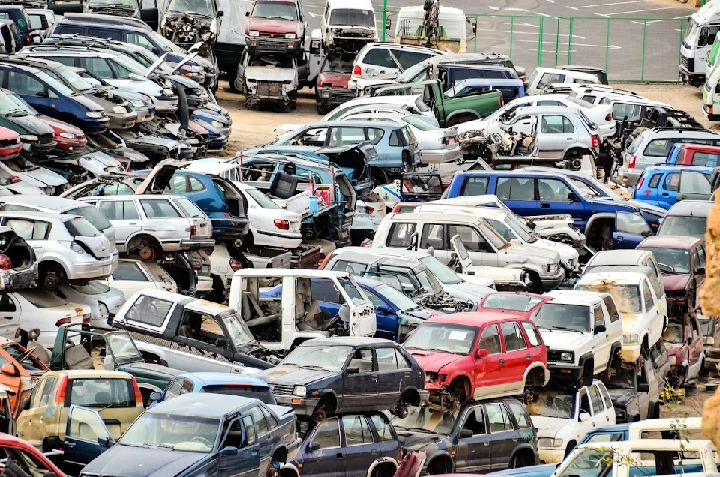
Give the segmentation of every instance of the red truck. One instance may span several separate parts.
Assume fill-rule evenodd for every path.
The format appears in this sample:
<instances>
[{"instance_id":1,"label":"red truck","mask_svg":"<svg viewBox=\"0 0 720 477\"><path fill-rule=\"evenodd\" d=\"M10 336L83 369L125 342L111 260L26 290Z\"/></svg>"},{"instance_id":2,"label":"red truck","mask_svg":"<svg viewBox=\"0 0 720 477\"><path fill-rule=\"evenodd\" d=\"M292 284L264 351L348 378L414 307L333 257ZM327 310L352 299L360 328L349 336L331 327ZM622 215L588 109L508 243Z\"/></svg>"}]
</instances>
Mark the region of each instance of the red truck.
<instances>
[{"instance_id":1,"label":"red truck","mask_svg":"<svg viewBox=\"0 0 720 477\"><path fill-rule=\"evenodd\" d=\"M301 56L304 48L305 26L302 14L302 10L297 0L255 0L252 9L247 12L248 19L246 27L247 44L250 55L267 54L286 54L290 56Z\"/></svg>"},{"instance_id":2,"label":"red truck","mask_svg":"<svg viewBox=\"0 0 720 477\"><path fill-rule=\"evenodd\" d=\"M5 458L0 465L0 473L3 475L20 475L52 477L65 477L65 474L58 468L44 455L26 441L8 434L0 433L0 448Z\"/></svg>"}]
</instances>

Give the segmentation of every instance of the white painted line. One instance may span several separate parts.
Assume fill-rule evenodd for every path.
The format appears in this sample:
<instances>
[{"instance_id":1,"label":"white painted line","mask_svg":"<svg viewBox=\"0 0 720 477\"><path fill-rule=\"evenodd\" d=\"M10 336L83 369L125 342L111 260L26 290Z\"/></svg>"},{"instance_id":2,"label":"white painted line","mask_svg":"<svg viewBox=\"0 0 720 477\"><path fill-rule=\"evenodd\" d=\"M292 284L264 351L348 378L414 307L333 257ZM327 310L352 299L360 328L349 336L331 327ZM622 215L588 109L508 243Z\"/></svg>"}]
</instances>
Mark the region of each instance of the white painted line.
<instances>
[{"instance_id":1,"label":"white painted line","mask_svg":"<svg viewBox=\"0 0 720 477\"><path fill-rule=\"evenodd\" d=\"M576 11L578 10L578 8L573 6L569 6L568 8L569 8Z\"/></svg>"},{"instance_id":2,"label":"white painted line","mask_svg":"<svg viewBox=\"0 0 720 477\"><path fill-rule=\"evenodd\" d=\"M627 1L626 1L611 3L604 4L603 6L610 6L625 5L631 3L638 3L641 1L639 0L629 0Z\"/></svg>"},{"instance_id":3,"label":"white painted line","mask_svg":"<svg viewBox=\"0 0 720 477\"><path fill-rule=\"evenodd\" d=\"M638 10L629 11L625 12L622 12L622 14L629 14L638 13L646 11L646 9L640 9Z\"/></svg>"}]
</instances>

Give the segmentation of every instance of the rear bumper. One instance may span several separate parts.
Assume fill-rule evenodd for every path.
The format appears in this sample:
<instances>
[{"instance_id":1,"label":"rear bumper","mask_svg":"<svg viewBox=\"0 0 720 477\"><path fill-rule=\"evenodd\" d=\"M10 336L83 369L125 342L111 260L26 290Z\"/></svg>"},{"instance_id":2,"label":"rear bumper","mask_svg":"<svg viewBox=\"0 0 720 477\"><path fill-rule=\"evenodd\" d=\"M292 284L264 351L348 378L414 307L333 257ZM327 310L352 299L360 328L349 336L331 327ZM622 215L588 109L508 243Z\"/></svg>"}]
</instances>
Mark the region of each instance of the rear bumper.
<instances>
[{"instance_id":1,"label":"rear bumper","mask_svg":"<svg viewBox=\"0 0 720 477\"><path fill-rule=\"evenodd\" d=\"M215 245L215 240L211 239L189 239L185 240L180 240L180 248L183 249L213 248Z\"/></svg>"},{"instance_id":2,"label":"rear bumper","mask_svg":"<svg viewBox=\"0 0 720 477\"><path fill-rule=\"evenodd\" d=\"M68 279L89 279L99 277L105 277L111 275L114 264L117 260L112 257L103 260L99 260L89 263L73 264L69 271Z\"/></svg>"},{"instance_id":3,"label":"rear bumper","mask_svg":"<svg viewBox=\"0 0 720 477\"><path fill-rule=\"evenodd\" d=\"M37 277L37 269L35 265L24 270L4 270L0 271L0 290L7 290L29 288Z\"/></svg>"}]
</instances>

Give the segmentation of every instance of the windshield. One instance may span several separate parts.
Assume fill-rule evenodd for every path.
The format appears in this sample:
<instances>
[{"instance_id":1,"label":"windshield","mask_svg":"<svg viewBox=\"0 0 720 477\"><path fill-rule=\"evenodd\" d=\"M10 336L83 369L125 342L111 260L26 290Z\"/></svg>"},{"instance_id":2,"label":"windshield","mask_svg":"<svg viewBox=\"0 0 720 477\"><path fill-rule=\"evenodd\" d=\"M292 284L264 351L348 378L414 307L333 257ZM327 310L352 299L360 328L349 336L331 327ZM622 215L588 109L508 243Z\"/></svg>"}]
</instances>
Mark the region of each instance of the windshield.
<instances>
[{"instance_id":1,"label":"windshield","mask_svg":"<svg viewBox=\"0 0 720 477\"><path fill-rule=\"evenodd\" d=\"M422 75L419 74L427 68L430 70L428 66L425 62L421 62L412 66L404 71L399 75L397 79L398 83L407 83L415 79L415 77L419 75L416 81L420 81L429 79L428 74Z\"/></svg>"},{"instance_id":2,"label":"windshield","mask_svg":"<svg viewBox=\"0 0 720 477\"><path fill-rule=\"evenodd\" d=\"M452 432L458 417L459 409L452 412L446 412L425 406L421 407L409 407L407 416L402 419L394 416L391 422L394 428L402 430L425 431L443 435L448 435Z\"/></svg>"},{"instance_id":3,"label":"windshield","mask_svg":"<svg viewBox=\"0 0 720 477\"><path fill-rule=\"evenodd\" d=\"M110 333L105 335L105 338L115 360L134 360L143 361L141 354L137 348L129 334L120 332L116 333Z\"/></svg>"},{"instance_id":4,"label":"windshield","mask_svg":"<svg viewBox=\"0 0 720 477\"><path fill-rule=\"evenodd\" d=\"M201 391L214 394L220 394L238 396L258 399L264 402L262 403L276 405L277 403L272 392L268 386L249 385L247 384L237 383L239 384L215 385L208 385L203 387Z\"/></svg>"},{"instance_id":5,"label":"windshield","mask_svg":"<svg viewBox=\"0 0 720 477\"><path fill-rule=\"evenodd\" d=\"M649 248L643 247L643 250L652 251L658 264L663 264L673 268L673 273L690 273L690 254L688 250L667 248Z\"/></svg>"},{"instance_id":6,"label":"windshield","mask_svg":"<svg viewBox=\"0 0 720 477\"><path fill-rule=\"evenodd\" d=\"M536 399L526 406L526 410L530 416L544 416L552 418L567 419L573 419L575 414L576 395L572 392L564 391L545 391L538 395Z\"/></svg>"},{"instance_id":7,"label":"windshield","mask_svg":"<svg viewBox=\"0 0 720 477\"><path fill-rule=\"evenodd\" d=\"M658 235L665 235L690 236L704 240L706 231L706 217L697 216L693 217L689 216L667 216L663 221L658 231Z\"/></svg>"},{"instance_id":8,"label":"windshield","mask_svg":"<svg viewBox=\"0 0 720 477\"><path fill-rule=\"evenodd\" d=\"M682 324L676 323L668 323L666 330L663 333L663 339L667 342L675 344L684 344L684 328Z\"/></svg>"},{"instance_id":9,"label":"windshield","mask_svg":"<svg viewBox=\"0 0 720 477\"><path fill-rule=\"evenodd\" d=\"M612 296L620 313L623 314L637 314L642 313L642 304L640 294L640 289L639 285L630 284L624 285L613 283L609 281L604 281L588 284L579 284L576 289L581 290L608 293Z\"/></svg>"},{"instance_id":10,"label":"windshield","mask_svg":"<svg viewBox=\"0 0 720 477\"><path fill-rule=\"evenodd\" d=\"M605 382L607 389L628 389L626 388L635 389L635 378L636 370L631 368L619 368L609 380L602 380Z\"/></svg>"},{"instance_id":11,"label":"windshield","mask_svg":"<svg viewBox=\"0 0 720 477\"><path fill-rule=\"evenodd\" d=\"M217 437L220 423L219 419L197 417L172 414L146 412L139 417L128 429L117 443L121 445L139 447L157 447L168 448L177 451L208 453L212 451Z\"/></svg>"},{"instance_id":12,"label":"windshield","mask_svg":"<svg viewBox=\"0 0 720 477\"><path fill-rule=\"evenodd\" d=\"M597 191L581 180L576 178L568 177L568 178L575 188L580 194L583 198L591 198L602 197L602 194Z\"/></svg>"},{"instance_id":13,"label":"windshield","mask_svg":"<svg viewBox=\"0 0 720 477\"><path fill-rule=\"evenodd\" d=\"M646 131L637 136L633 142L632 140L632 142L626 150L626 153L630 155L634 154L645 139L649 133Z\"/></svg>"},{"instance_id":14,"label":"windshield","mask_svg":"<svg viewBox=\"0 0 720 477\"><path fill-rule=\"evenodd\" d=\"M699 35L699 33L701 28L697 22L690 20L689 25L685 35L682 43L685 48L690 49L694 46L696 39Z\"/></svg>"},{"instance_id":15,"label":"windshield","mask_svg":"<svg viewBox=\"0 0 720 477\"><path fill-rule=\"evenodd\" d=\"M293 20L298 20L298 12L295 2L289 2L273 1L265 2L256 2L251 17L256 18L274 18L295 21Z\"/></svg>"},{"instance_id":16,"label":"windshield","mask_svg":"<svg viewBox=\"0 0 720 477\"><path fill-rule=\"evenodd\" d=\"M96 280L92 280L94 281L89 281L82 285L72 283L68 285L71 288L80 293L88 295L101 295L108 292L112 289L105 284Z\"/></svg>"},{"instance_id":17,"label":"windshield","mask_svg":"<svg viewBox=\"0 0 720 477\"><path fill-rule=\"evenodd\" d=\"M486 297L481 306L481 308L488 309L497 309L515 311L526 312L530 310L543 300L540 298L526 294L500 293L491 293Z\"/></svg>"},{"instance_id":18,"label":"windshield","mask_svg":"<svg viewBox=\"0 0 720 477\"><path fill-rule=\"evenodd\" d=\"M335 9L331 11L329 22L329 27L342 26L357 26L373 28L375 26L374 19L374 13L372 10L350 9Z\"/></svg>"},{"instance_id":19,"label":"windshield","mask_svg":"<svg viewBox=\"0 0 720 477\"><path fill-rule=\"evenodd\" d=\"M402 121L403 121L415 128L421 131L429 131L441 129L431 124L427 121L419 118L413 115L407 115L402 117Z\"/></svg>"},{"instance_id":20,"label":"windshield","mask_svg":"<svg viewBox=\"0 0 720 477\"><path fill-rule=\"evenodd\" d=\"M594 107L595 106L591 103L582 99L581 99L571 95L566 97L567 100L578 105L583 108L587 108L589 109Z\"/></svg>"},{"instance_id":21,"label":"windshield","mask_svg":"<svg viewBox=\"0 0 720 477\"><path fill-rule=\"evenodd\" d=\"M22 109L33 115L38 115L37 111L24 100L16 94L12 94L8 93L7 95L12 101L16 103L18 109Z\"/></svg>"},{"instance_id":22,"label":"windshield","mask_svg":"<svg viewBox=\"0 0 720 477\"><path fill-rule=\"evenodd\" d=\"M28 110L26 108L19 106L17 102L12 99L12 95L7 94L1 91L0 92L0 115L4 116L11 115L15 113L21 113L18 115L23 115L27 114Z\"/></svg>"},{"instance_id":23,"label":"windshield","mask_svg":"<svg viewBox=\"0 0 720 477\"><path fill-rule=\"evenodd\" d=\"M82 206L67 210L65 213L73 215L78 215L84 218L100 231L104 231L112 227L112 225L102 212L92 206L88 205L89 206Z\"/></svg>"},{"instance_id":24,"label":"windshield","mask_svg":"<svg viewBox=\"0 0 720 477\"><path fill-rule=\"evenodd\" d=\"M232 341L236 349L240 348L255 340L255 339L246 323L236 315L234 311L221 316L221 319L227 330L228 334Z\"/></svg>"},{"instance_id":25,"label":"windshield","mask_svg":"<svg viewBox=\"0 0 720 477\"><path fill-rule=\"evenodd\" d=\"M115 63L115 68L118 79L125 79L129 78L129 74L133 73L140 76L145 76L148 72L148 67L144 67L138 62L125 56L118 55L108 60Z\"/></svg>"},{"instance_id":26,"label":"windshield","mask_svg":"<svg viewBox=\"0 0 720 477\"><path fill-rule=\"evenodd\" d=\"M408 338L403 345L407 349L443 352L461 355L468 355L472 350L478 330L477 327L447 323L426 323L420 325Z\"/></svg>"},{"instance_id":27,"label":"windshield","mask_svg":"<svg viewBox=\"0 0 720 477\"><path fill-rule=\"evenodd\" d=\"M377 293L383 296L402 311L406 311L418 308L418 304L399 291L387 284L383 283L374 288Z\"/></svg>"},{"instance_id":28,"label":"windshield","mask_svg":"<svg viewBox=\"0 0 720 477\"><path fill-rule=\"evenodd\" d=\"M590 332L590 308L585 305L573 305L549 302L544 304L539 310L534 320L538 328L548 330L558 330L584 332Z\"/></svg>"},{"instance_id":29,"label":"windshield","mask_svg":"<svg viewBox=\"0 0 720 477\"><path fill-rule=\"evenodd\" d=\"M261 208L266 209L282 209L276 203L265 194L259 190L254 188L246 188L242 191L245 193L258 204Z\"/></svg>"},{"instance_id":30,"label":"windshield","mask_svg":"<svg viewBox=\"0 0 720 477\"><path fill-rule=\"evenodd\" d=\"M430 272L434 274L438 281L439 281L443 284L458 284L464 281L451 269L444 264L434 256L423 257L420 261L427 267Z\"/></svg>"},{"instance_id":31,"label":"windshield","mask_svg":"<svg viewBox=\"0 0 720 477\"><path fill-rule=\"evenodd\" d=\"M290 352L287 356L280 364L305 368L318 368L334 372L340 372L342 369L348 356L352 351L351 346L300 346Z\"/></svg>"},{"instance_id":32,"label":"windshield","mask_svg":"<svg viewBox=\"0 0 720 477\"><path fill-rule=\"evenodd\" d=\"M93 88L92 84L75 72L70 69L66 66L61 66L54 69L53 72L47 72L52 75L54 83L61 84L66 92L61 94L70 95L74 92L80 92L92 90ZM72 90L68 89L69 86Z\"/></svg>"}]
</instances>

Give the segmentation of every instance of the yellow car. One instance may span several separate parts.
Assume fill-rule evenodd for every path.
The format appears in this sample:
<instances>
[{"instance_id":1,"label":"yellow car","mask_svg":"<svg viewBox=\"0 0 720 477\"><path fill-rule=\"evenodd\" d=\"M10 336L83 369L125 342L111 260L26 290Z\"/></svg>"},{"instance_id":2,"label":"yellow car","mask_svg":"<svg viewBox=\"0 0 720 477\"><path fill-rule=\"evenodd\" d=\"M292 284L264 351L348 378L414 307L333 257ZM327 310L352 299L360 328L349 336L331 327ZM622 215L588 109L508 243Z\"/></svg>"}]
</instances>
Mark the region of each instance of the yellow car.
<instances>
[{"instance_id":1,"label":"yellow car","mask_svg":"<svg viewBox=\"0 0 720 477\"><path fill-rule=\"evenodd\" d=\"M92 408L98 411L113 438L117 439L144 410L141 392L134 377L126 372L97 370L64 370L62 371L51 371L44 374L33 389L31 397L23 403L23 410L17 419L17 432L19 437L28 441L36 448L44 452L61 447L65 437L68 413L71 405L76 405Z\"/></svg>"}]
</instances>

